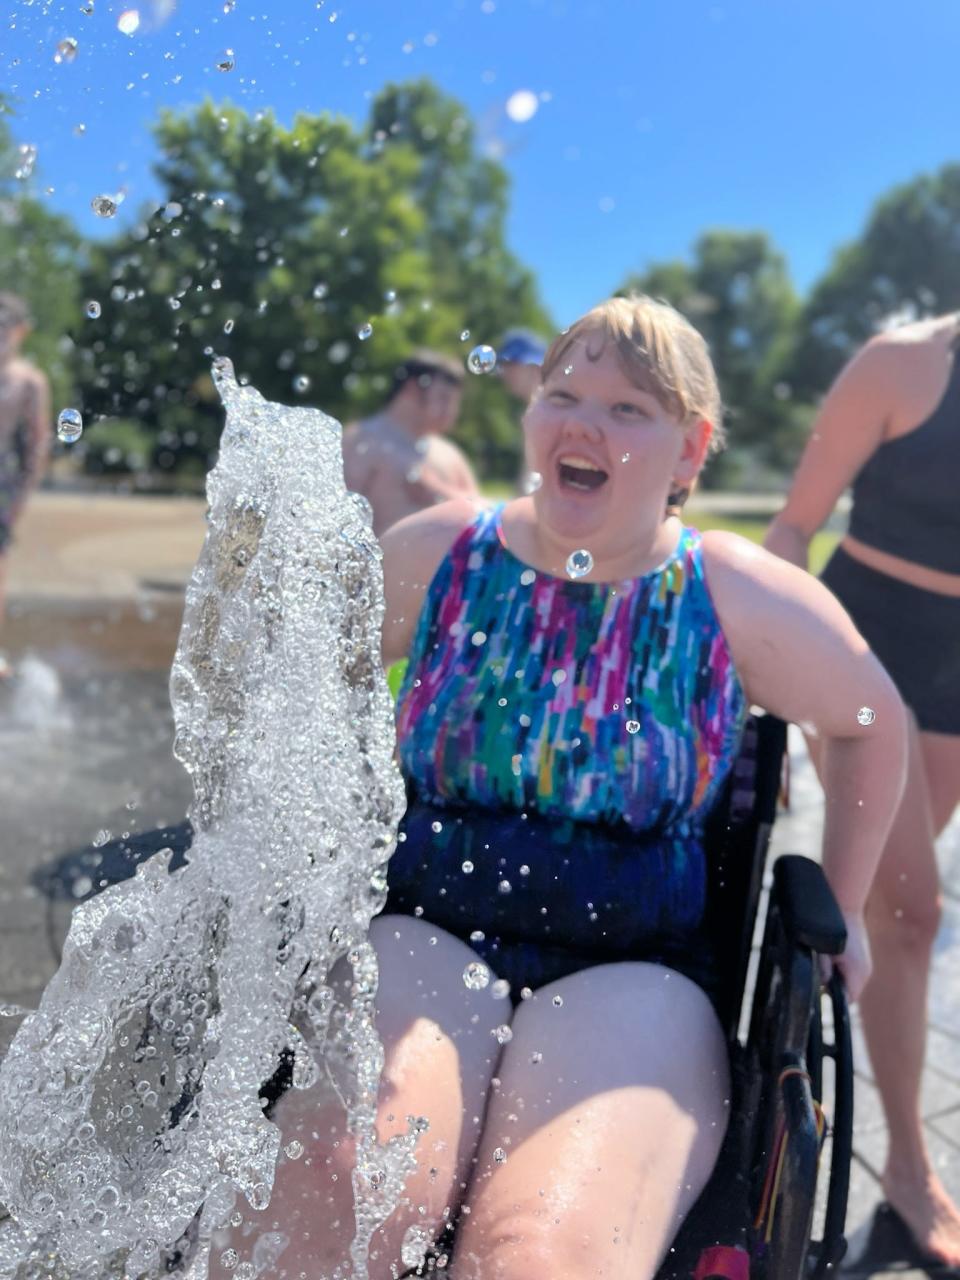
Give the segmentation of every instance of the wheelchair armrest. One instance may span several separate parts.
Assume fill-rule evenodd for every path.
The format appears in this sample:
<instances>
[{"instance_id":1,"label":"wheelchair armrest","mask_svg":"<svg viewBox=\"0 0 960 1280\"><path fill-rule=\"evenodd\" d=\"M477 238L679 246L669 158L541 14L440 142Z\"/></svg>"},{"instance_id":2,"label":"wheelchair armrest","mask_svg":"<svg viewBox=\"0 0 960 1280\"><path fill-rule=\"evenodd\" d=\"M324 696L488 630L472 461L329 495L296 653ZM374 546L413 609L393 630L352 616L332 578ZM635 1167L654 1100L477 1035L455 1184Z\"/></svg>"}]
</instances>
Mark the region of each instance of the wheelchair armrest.
<instances>
[{"instance_id":1,"label":"wheelchair armrest","mask_svg":"<svg viewBox=\"0 0 960 1280\"><path fill-rule=\"evenodd\" d=\"M820 865L802 855L782 855L773 867L773 896L788 939L824 955L840 955L846 946L846 925Z\"/></svg>"}]
</instances>

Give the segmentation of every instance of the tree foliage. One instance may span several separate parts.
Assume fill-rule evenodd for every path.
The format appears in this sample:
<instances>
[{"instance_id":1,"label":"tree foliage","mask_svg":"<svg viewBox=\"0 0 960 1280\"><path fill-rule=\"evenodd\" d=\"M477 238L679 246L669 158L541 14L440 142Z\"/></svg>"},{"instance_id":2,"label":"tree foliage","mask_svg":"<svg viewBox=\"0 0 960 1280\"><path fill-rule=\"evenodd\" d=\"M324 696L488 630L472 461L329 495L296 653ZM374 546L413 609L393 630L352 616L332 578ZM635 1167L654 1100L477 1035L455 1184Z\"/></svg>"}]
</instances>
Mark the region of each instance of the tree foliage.
<instances>
[{"instance_id":1,"label":"tree foliage","mask_svg":"<svg viewBox=\"0 0 960 1280\"><path fill-rule=\"evenodd\" d=\"M93 249L85 288L103 307L97 333L81 355L87 405L97 414L137 418L155 432L155 458L161 466L182 465L192 454L201 467L215 448L221 419L208 372L211 353L231 355L238 371L270 398L316 404L345 420L380 404L395 364L418 345L465 356L461 333L470 329L475 341L493 341L508 324L544 322L532 276L505 248L506 178L501 169L476 155L471 127L460 105L427 84L387 88L373 103L369 125L359 131L347 119L301 114L287 128L267 112L251 117L233 105L208 102L190 112L164 112L156 127L164 201L135 228ZM472 386L461 435L469 447L496 440L499 448L480 450L488 468L506 475L517 466L519 434L502 390Z\"/></svg>"}]
</instances>

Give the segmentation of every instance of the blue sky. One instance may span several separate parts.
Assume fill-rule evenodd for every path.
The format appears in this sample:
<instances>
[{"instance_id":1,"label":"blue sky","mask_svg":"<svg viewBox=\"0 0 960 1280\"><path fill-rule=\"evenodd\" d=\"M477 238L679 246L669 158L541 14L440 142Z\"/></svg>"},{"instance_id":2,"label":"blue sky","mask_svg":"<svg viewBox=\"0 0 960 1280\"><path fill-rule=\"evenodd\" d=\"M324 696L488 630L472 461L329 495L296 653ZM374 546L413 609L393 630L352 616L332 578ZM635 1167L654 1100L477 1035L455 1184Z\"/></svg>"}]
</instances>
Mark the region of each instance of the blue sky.
<instances>
[{"instance_id":1,"label":"blue sky","mask_svg":"<svg viewBox=\"0 0 960 1280\"><path fill-rule=\"evenodd\" d=\"M155 195L149 122L160 105L185 106L210 94L290 119L297 110L329 109L360 119L383 82L427 74L467 103L486 146L501 149L512 183L510 246L538 274L544 298L559 323L566 323L645 263L685 254L699 231L713 226L766 229L786 255L797 287L806 289L841 243L857 234L875 197L893 185L960 157L960 2L949 0L533 0L274 0L240 0L225 14L223 0L154 0L138 5L85 0L7 0L0 63L0 90L16 98L18 140L38 146L37 188L54 187L47 199L91 234L114 229L88 210L93 195L128 188L120 219ZM536 93L540 106L525 124L510 120L504 105L520 89ZM74 61L55 66L54 47L67 35L79 41ZM138 8L140 27L132 37L116 29L122 10ZM235 69L220 73L215 62L232 48Z\"/></svg>"}]
</instances>

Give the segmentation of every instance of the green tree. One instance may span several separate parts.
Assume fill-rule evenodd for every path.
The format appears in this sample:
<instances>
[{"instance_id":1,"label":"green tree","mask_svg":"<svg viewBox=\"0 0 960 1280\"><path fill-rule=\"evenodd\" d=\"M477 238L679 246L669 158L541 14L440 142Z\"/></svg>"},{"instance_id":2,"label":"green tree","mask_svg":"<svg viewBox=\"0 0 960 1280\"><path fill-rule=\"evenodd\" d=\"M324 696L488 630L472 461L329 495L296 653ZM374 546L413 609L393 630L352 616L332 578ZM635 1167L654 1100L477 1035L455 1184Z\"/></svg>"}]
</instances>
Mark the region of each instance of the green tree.
<instances>
[{"instance_id":1,"label":"green tree","mask_svg":"<svg viewBox=\"0 0 960 1280\"><path fill-rule=\"evenodd\" d=\"M50 378L54 407L71 404L75 393L73 336L81 326L78 274L79 237L69 220L50 212L35 194L37 175L29 148L15 141L10 123L13 112L0 96L0 277L1 287L23 296L30 308L34 324L25 352Z\"/></svg>"},{"instance_id":2,"label":"green tree","mask_svg":"<svg viewBox=\"0 0 960 1280\"><path fill-rule=\"evenodd\" d=\"M393 366L418 344L466 355L460 332L476 328L475 315L496 332L517 320L511 301L523 302L519 321L529 320L533 280L501 247L505 200L495 175L457 145L445 168L475 170L471 192L478 196L485 174L501 226L491 213L477 223L491 239L492 250L485 260L486 313L472 297L475 271L469 242L443 243L449 210L423 173L431 158L394 133L388 144L376 128L357 130L347 119L299 114L288 129L267 112L251 117L234 106L208 103L186 113L164 112L156 127L164 202L131 231L93 250L85 287L103 306L98 335L82 355L87 397L96 413L140 419L153 432L159 465L180 468L191 459L200 473L216 446L221 419L208 372L211 352L232 356L238 371L270 398L315 403L345 420L374 407L383 397ZM463 109L437 93L432 105L443 127ZM506 411L502 388L492 390ZM515 428L510 463L518 454ZM503 471L508 458L495 457Z\"/></svg>"},{"instance_id":3,"label":"green tree","mask_svg":"<svg viewBox=\"0 0 960 1280\"><path fill-rule=\"evenodd\" d=\"M806 414L795 406L784 378L800 306L790 281L785 260L764 233L711 230L698 237L690 263L676 261L654 264L641 274L629 277L618 292L640 291L670 302L698 328L709 344L727 411L731 448L712 465L706 476L709 484L762 480L757 467L780 468L798 442Z\"/></svg>"},{"instance_id":4,"label":"green tree","mask_svg":"<svg viewBox=\"0 0 960 1280\"><path fill-rule=\"evenodd\" d=\"M815 284L804 307L790 377L800 393L811 399L822 394L845 362L871 334L895 317L907 318L948 312L960 308L960 164L952 164L897 187L877 201L858 240L839 249L825 275Z\"/></svg>"}]
</instances>

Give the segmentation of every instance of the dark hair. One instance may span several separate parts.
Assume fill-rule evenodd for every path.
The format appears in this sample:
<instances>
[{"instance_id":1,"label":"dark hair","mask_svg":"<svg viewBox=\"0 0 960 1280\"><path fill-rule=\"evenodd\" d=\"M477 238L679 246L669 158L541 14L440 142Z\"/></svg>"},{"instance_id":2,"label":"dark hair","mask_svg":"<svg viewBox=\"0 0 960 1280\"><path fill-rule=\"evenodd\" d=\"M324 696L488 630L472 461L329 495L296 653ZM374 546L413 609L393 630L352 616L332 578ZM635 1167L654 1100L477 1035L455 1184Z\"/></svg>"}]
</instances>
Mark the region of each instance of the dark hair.
<instances>
[{"instance_id":1,"label":"dark hair","mask_svg":"<svg viewBox=\"0 0 960 1280\"><path fill-rule=\"evenodd\" d=\"M0 331L8 331L21 325L28 325L31 320L29 309L25 301L17 295L10 292L0 292Z\"/></svg>"},{"instance_id":2,"label":"dark hair","mask_svg":"<svg viewBox=\"0 0 960 1280\"><path fill-rule=\"evenodd\" d=\"M440 353L420 348L395 368L393 372L391 385L386 403L390 403L412 379L422 387L428 386L437 379L457 388L461 388L465 380L463 369L459 362Z\"/></svg>"}]
</instances>

